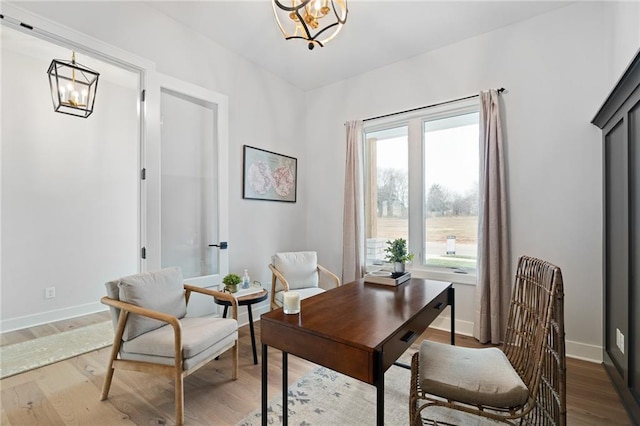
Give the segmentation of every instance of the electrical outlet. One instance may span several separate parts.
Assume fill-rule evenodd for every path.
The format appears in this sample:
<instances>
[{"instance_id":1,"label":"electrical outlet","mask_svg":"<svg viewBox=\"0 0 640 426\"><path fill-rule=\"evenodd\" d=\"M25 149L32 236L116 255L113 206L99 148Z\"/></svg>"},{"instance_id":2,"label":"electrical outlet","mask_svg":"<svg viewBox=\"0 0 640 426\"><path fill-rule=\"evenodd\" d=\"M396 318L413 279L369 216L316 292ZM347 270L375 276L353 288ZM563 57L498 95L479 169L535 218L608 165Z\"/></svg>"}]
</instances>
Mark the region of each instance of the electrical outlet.
<instances>
[{"instance_id":1,"label":"electrical outlet","mask_svg":"<svg viewBox=\"0 0 640 426\"><path fill-rule=\"evenodd\" d=\"M56 296L56 291L55 287L48 287L46 288L45 289L45 298L49 299L51 298L55 298Z\"/></svg>"}]
</instances>

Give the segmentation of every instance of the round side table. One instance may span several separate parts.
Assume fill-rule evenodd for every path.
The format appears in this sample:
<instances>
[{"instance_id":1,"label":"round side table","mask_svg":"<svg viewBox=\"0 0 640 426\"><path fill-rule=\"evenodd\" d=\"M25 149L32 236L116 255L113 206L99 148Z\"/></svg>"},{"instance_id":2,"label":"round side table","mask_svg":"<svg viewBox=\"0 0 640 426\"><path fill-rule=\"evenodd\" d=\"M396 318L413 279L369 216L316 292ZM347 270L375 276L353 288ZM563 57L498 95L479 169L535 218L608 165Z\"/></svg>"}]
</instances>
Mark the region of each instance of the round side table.
<instances>
[{"instance_id":1,"label":"round side table","mask_svg":"<svg viewBox=\"0 0 640 426\"><path fill-rule=\"evenodd\" d=\"M251 305L267 300L268 292L265 288L260 292L237 297L237 304L240 306L247 306L249 320L250 332L253 354L254 364L258 364L253 321L252 310ZM228 301L219 299L214 297L215 303L224 307L223 318L226 318L228 309L232 304Z\"/></svg>"}]
</instances>

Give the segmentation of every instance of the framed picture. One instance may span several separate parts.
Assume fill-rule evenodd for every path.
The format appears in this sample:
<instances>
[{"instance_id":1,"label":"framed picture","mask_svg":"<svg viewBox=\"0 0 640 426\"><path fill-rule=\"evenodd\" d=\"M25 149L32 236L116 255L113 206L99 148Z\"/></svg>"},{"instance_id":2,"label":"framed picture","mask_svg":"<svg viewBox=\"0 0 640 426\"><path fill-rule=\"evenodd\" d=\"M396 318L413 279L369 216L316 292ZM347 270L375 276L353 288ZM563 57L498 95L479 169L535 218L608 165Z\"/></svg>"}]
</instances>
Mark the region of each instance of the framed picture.
<instances>
[{"instance_id":1,"label":"framed picture","mask_svg":"<svg viewBox=\"0 0 640 426\"><path fill-rule=\"evenodd\" d=\"M292 157L244 145L243 160L243 198L248 199L264 200L288 202L296 202L297 188L297 159Z\"/></svg>"}]
</instances>

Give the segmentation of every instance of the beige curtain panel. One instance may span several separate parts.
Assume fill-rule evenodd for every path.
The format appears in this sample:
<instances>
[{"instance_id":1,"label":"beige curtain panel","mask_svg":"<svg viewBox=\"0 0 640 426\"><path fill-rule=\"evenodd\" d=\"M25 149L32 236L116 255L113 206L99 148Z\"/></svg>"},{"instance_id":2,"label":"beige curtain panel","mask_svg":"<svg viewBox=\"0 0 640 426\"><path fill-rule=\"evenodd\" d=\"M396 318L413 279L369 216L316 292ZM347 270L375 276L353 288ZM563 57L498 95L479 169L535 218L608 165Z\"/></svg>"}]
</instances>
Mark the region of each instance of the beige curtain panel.
<instances>
[{"instance_id":1,"label":"beige curtain panel","mask_svg":"<svg viewBox=\"0 0 640 426\"><path fill-rule=\"evenodd\" d=\"M363 124L361 120L350 121L345 124L346 130L346 153L343 228L343 259L342 282L346 283L362 277L365 271L364 244L364 212L363 181Z\"/></svg>"},{"instance_id":2,"label":"beige curtain panel","mask_svg":"<svg viewBox=\"0 0 640 426\"><path fill-rule=\"evenodd\" d=\"M476 290L476 308L474 326L474 337L483 343L499 344L505 336L511 291L509 273L509 243L507 223L507 201L504 154L498 92L494 90L480 93L481 106L480 111L480 180L480 205L478 223L478 280Z\"/></svg>"}]
</instances>

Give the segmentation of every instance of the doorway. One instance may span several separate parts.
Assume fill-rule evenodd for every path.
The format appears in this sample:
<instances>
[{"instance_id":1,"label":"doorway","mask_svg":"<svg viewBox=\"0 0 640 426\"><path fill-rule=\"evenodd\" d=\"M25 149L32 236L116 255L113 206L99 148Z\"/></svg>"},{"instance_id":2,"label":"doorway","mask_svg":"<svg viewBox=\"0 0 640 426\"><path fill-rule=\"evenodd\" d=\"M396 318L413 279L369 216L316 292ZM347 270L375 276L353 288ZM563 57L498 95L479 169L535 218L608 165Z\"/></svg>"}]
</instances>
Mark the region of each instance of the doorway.
<instances>
[{"instance_id":1,"label":"doorway","mask_svg":"<svg viewBox=\"0 0 640 426\"><path fill-rule=\"evenodd\" d=\"M160 79L160 120L161 124L160 169L160 267L180 266L186 283L203 287L219 288L222 279L228 270L228 252L226 248L227 212L228 199L227 190L226 120L220 118L226 115L226 97L207 90L163 75ZM189 302L189 315L200 315L212 313L217 311L210 299L194 296Z\"/></svg>"}]
</instances>

